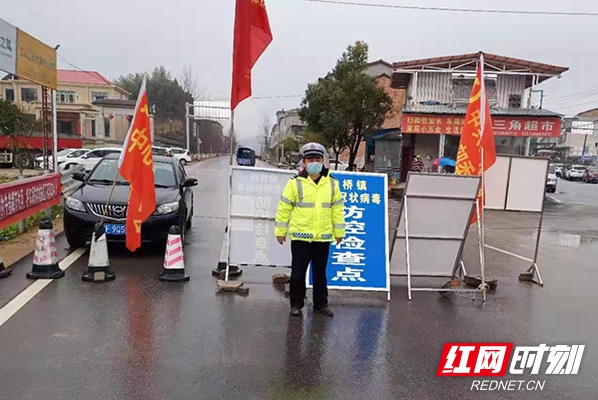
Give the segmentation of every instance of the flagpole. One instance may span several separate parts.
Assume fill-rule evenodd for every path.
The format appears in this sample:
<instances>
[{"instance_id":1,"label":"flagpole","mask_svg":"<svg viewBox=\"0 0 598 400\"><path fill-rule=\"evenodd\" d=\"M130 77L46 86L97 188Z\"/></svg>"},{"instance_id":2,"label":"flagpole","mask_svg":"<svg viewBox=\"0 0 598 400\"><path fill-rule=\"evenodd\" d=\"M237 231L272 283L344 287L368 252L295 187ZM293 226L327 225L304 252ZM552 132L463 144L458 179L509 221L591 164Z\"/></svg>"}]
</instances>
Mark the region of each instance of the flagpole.
<instances>
[{"instance_id":1,"label":"flagpole","mask_svg":"<svg viewBox=\"0 0 598 400\"><path fill-rule=\"evenodd\" d=\"M230 158L229 161L229 165L233 166L233 143L234 123L234 118L235 120L234 114L234 110L231 110L231 122L229 136L229 153Z\"/></svg>"},{"instance_id":2,"label":"flagpole","mask_svg":"<svg viewBox=\"0 0 598 400\"><path fill-rule=\"evenodd\" d=\"M481 280L483 299L484 303L486 299L485 262L485 214L484 210L485 202L485 173L484 146L480 144L481 158L481 185L482 189L481 198L481 240L482 244L481 259ZM484 77L484 63L483 52L480 55L481 81L482 96L480 103L480 114L482 117L480 127L480 138L482 138L484 134L486 115L485 116L486 108L485 104L487 100L486 95L486 91Z\"/></svg>"}]
</instances>

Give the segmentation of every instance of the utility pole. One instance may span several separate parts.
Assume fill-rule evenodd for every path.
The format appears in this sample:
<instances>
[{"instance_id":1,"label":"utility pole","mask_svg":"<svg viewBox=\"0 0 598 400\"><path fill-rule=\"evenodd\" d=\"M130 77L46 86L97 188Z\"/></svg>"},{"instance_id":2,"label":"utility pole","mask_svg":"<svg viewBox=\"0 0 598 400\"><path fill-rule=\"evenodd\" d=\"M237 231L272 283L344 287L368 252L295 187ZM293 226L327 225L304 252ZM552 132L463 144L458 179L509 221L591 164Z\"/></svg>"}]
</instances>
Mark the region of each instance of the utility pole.
<instances>
[{"instance_id":1,"label":"utility pole","mask_svg":"<svg viewBox=\"0 0 598 400\"><path fill-rule=\"evenodd\" d=\"M186 147L187 151L190 151L190 113L189 108L192 105L186 102L185 105L185 109L186 129Z\"/></svg>"}]
</instances>

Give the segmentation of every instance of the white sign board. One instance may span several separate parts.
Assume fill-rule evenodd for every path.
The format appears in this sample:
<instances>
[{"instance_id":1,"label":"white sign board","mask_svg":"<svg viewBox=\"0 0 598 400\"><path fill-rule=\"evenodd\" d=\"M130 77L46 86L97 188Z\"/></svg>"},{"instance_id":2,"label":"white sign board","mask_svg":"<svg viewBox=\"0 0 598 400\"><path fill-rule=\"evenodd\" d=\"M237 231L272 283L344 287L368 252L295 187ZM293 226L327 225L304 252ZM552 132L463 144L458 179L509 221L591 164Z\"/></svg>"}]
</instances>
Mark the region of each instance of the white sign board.
<instances>
[{"instance_id":1,"label":"white sign board","mask_svg":"<svg viewBox=\"0 0 598 400\"><path fill-rule=\"evenodd\" d=\"M544 199L549 160L545 158L501 155L497 157L496 163L488 170L485 176L486 198L485 209L517 211L542 212Z\"/></svg>"},{"instance_id":2,"label":"white sign board","mask_svg":"<svg viewBox=\"0 0 598 400\"><path fill-rule=\"evenodd\" d=\"M291 254L289 240L283 246L278 243L274 233L276 209L286 183L297 172L287 170L238 167L232 167L229 230L230 238L229 261L230 265L249 265L291 267Z\"/></svg>"},{"instance_id":3,"label":"white sign board","mask_svg":"<svg viewBox=\"0 0 598 400\"><path fill-rule=\"evenodd\" d=\"M410 276L450 276L459 261L464 243L475 207L475 202L480 185L480 177L454 175L409 173L405 189L405 196L407 203L407 216L404 203L401 209L398 229L392 256L391 275L403 275L407 274L406 236L409 241L410 267Z\"/></svg>"},{"instance_id":4,"label":"white sign board","mask_svg":"<svg viewBox=\"0 0 598 400\"><path fill-rule=\"evenodd\" d=\"M215 121L223 120L227 120L231 119L231 115L230 102L202 101L195 101L193 105L194 109L194 113L193 118L196 119L214 120Z\"/></svg>"},{"instance_id":5,"label":"white sign board","mask_svg":"<svg viewBox=\"0 0 598 400\"><path fill-rule=\"evenodd\" d=\"M588 135L592 135L594 131L594 122L592 121L574 121L572 122L572 126L571 133L573 134Z\"/></svg>"},{"instance_id":6,"label":"white sign board","mask_svg":"<svg viewBox=\"0 0 598 400\"><path fill-rule=\"evenodd\" d=\"M0 18L0 70L4 71L11 74L16 74L17 43L17 28Z\"/></svg>"}]
</instances>

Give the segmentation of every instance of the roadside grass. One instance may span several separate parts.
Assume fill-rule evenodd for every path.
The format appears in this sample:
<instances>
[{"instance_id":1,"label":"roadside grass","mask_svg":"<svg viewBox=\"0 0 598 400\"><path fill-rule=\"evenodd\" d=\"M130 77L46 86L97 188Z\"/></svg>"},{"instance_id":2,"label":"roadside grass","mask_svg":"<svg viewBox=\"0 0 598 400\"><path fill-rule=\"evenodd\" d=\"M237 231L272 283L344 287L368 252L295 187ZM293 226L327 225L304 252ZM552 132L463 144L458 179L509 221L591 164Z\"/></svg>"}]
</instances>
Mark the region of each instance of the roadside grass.
<instances>
[{"instance_id":1,"label":"roadside grass","mask_svg":"<svg viewBox=\"0 0 598 400\"><path fill-rule=\"evenodd\" d=\"M8 241L18 236L19 236L18 223L15 223L5 228L0 230L0 242ZM26 227L25 232L33 228L37 228L41 220L46 216L44 211L40 211L26 219ZM56 205L51 207L51 217L52 221L62 217L64 211L62 205Z\"/></svg>"}]
</instances>

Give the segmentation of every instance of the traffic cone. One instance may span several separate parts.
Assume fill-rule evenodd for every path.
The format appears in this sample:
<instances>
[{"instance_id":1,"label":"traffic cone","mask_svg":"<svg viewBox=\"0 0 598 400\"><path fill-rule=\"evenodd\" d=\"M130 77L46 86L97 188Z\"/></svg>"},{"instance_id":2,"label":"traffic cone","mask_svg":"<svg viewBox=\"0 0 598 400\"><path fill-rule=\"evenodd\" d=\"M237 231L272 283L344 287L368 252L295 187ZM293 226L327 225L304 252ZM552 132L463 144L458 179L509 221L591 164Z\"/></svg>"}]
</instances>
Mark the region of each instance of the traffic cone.
<instances>
[{"instance_id":1,"label":"traffic cone","mask_svg":"<svg viewBox=\"0 0 598 400\"><path fill-rule=\"evenodd\" d=\"M179 226L172 226L169 231L164 260L163 270L159 276L160 281L177 282L189 281L190 277L185 270L184 256L182 243Z\"/></svg>"},{"instance_id":2,"label":"traffic cone","mask_svg":"<svg viewBox=\"0 0 598 400\"><path fill-rule=\"evenodd\" d=\"M26 274L27 278L32 279L55 279L63 277L66 273L58 266L58 256L56 246L55 237L51 220L48 218L43 218L40 222L39 228L36 241L36 245L33 262L32 271Z\"/></svg>"},{"instance_id":3,"label":"traffic cone","mask_svg":"<svg viewBox=\"0 0 598 400\"><path fill-rule=\"evenodd\" d=\"M8 276L12 273L12 269L8 268L5 267L4 263L2 258L0 258L0 280L1 278L5 278Z\"/></svg>"},{"instance_id":4,"label":"traffic cone","mask_svg":"<svg viewBox=\"0 0 598 400\"><path fill-rule=\"evenodd\" d=\"M110 271L106 234L104 226L102 223L98 222L95 226L92 236L89 260L88 263L88 270L82 277L82 281L95 282L100 282L111 281L115 279L115 274Z\"/></svg>"}]
</instances>

